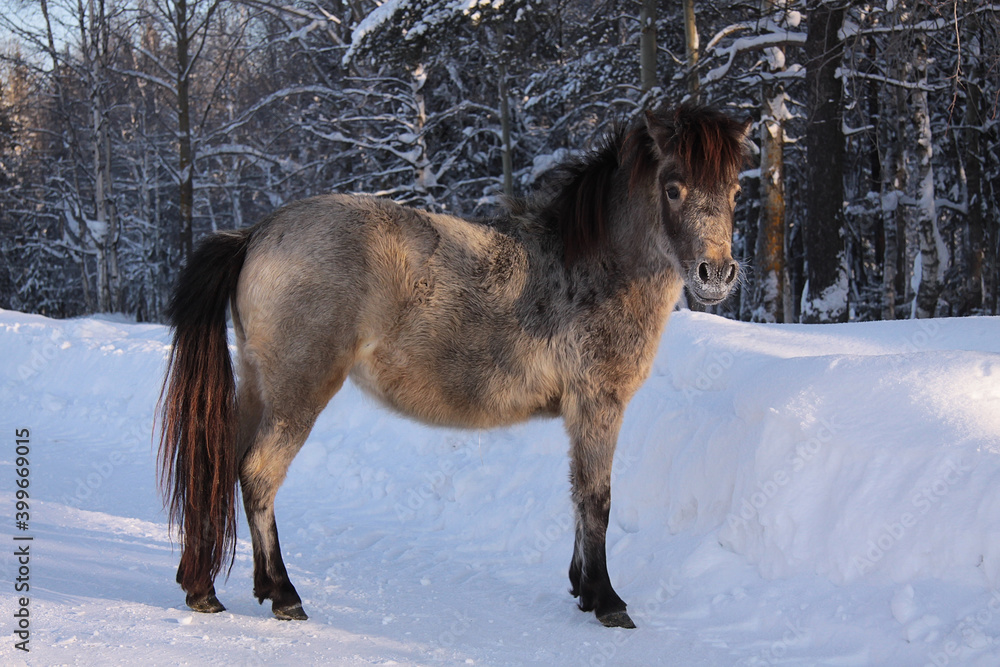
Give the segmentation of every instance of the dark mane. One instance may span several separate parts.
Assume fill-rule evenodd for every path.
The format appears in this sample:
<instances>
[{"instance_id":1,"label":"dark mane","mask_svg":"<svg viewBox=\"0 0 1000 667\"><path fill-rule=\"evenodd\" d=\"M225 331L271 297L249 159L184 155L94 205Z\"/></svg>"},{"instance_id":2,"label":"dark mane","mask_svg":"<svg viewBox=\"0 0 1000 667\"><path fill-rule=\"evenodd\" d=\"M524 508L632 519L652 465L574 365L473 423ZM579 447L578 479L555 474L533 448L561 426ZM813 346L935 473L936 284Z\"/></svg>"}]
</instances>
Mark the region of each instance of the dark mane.
<instances>
[{"instance_id":1,"label":"dark mane","mask_svg":"<svg viewBox=\"0 0 1000 667\"><path fill-rule=\"evenodd\" d=\"M594 252L605 242L608 232L607 204L617 170L627 168L629 187L657 172L658 149L641 116L629 125L616 123L601 138L593 149L556 167L546 175L547 186L531 208L545 226L554 232L562 241L567 265ZM716 110L702 106L682 105L673 111L659 110L651 115L667 132L662 149L676 159L691 185L697 188L709 188L718 183L735 179L747 156L744 140L745 125Z\"/></svg>"},{"instance_id":2,"label":"dark mane","mask_svg":"<svg viewBox=\"0 0 1000 667\"><path fill-rule=\"evenodd\" d=\"M612 189L615 173L627 162L633 162L631 179L634 179L656 168L655 156L650 138L642 122L638 121L628 126L617 121L598 141L594 148L555 167L545 175L546 185L533 206L541 222L562 240L565 261L568 266L576 260L591 254L604 243L607 236L607 199Z\"/></svg>"}]
</instances>

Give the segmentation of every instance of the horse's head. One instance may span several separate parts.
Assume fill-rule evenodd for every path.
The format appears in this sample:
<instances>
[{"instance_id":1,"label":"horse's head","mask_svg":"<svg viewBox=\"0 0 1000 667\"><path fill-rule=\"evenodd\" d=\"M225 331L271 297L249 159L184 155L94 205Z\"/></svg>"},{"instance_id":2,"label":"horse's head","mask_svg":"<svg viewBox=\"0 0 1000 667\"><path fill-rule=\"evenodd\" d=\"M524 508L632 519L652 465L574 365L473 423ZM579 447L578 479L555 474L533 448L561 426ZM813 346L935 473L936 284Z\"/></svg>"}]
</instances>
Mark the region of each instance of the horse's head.
<instances>
[{"instance_id":1,"label":"horse's head","mask_svg":"<svg viewBox=\"0 0 1000 667\"><path fill-rule=\"evenodd\" d=\"M746 157L746 140L751 121L739 122L713 109L685 105L671 112L646 112L646 128L658 155L657 185L660 202L662 231L668 253L676 264L690 292L702 303L710 305L723 301L735 285L740 267L731 254L734 210L739 193L738 173Z\"/></svg>"}]
</instances>

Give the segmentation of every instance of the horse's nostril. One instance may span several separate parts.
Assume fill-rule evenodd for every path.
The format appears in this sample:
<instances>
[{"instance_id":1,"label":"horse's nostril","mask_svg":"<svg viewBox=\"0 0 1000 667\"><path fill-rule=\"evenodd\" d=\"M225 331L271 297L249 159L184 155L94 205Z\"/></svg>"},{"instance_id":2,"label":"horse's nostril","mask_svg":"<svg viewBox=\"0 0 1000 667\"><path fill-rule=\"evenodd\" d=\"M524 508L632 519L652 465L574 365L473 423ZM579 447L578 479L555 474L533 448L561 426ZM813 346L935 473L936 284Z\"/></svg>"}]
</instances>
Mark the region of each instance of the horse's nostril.
<instances>
[{"instance_id":1,"label":"horse's nostril","mask_svg":"<svg viewBox=\"0 0 1000 667\"><path fill-rule=\"evenodd\" d=\"M725 281L726 284L731 284L735 280L737 273L737 263L733 262L729 264L729 269L726 276Z\"/></svg>"},{"instance_id":2,"label":"horse's nostril","mask_svg":"<svg viewBox=\"0 0 1000 667\"><path fill-rule=\"evenodd\" d=\"M698 271L698 275L702 282L709 282L709 268L707 262L702 262L699 266Z\"/></svg>"}]
</instances>

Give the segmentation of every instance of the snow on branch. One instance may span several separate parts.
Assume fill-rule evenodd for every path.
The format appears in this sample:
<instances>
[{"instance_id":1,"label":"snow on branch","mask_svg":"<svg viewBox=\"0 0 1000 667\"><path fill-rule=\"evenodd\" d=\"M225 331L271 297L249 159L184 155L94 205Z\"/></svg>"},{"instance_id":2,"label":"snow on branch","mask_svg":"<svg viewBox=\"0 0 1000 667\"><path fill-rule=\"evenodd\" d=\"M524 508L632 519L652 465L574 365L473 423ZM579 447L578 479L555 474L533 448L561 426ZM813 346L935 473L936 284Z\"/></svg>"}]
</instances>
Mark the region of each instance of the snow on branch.
<instances>
[{"instance_id":1,"label":"snow on branch","mask_svg":"<svg viewBox=\"0 0 1000 667\"><path fill-rule=\"evenodd\" d=\"M270 155L254 147L241 144L231 143L207 147L199 151L198 158L201 159L224 156L247 156L279 164L283 162L283 160L272 155Z\"/></svg>"},{"instance_id":2,"label":"snow on branch","mask_svg":"<svg viewBox=\"0 0 1000 667\"><path fill-rule=\"evenodd\" d=\"M850 70L838 68L837 75L841 78L857 78L870 80L910 90L920 90L928 92L934 92L947 89L947 85L932 86L919 82L909 82L881 75L862 72L855 70Z\"/></svg>"},{"instance_id":3,"label":"snow on branch","mask_svg":"<svg viewBox=\"0 0 1000 667\"><path fill-rule=\"evenodd\" d=\"M176 82L172 82L157 76L149 73L131 69L120 69L112 67L112 71L122 75L133 77L133 78L146 81L157 85L172 93L176 93Z\"/></svg>"},{"instance_id":4,"label":"snow on branch","mask_svg":"<svg viewBox=\"0 0 1000 667\"><path fill-rule=\"evenodd\" d=\"M358 55L373 47L371 41L390 35L401 37L401 41L407 45L418 44L421 40L430 39L459 19L467 19L477 24L484 19L484 15L500 15L509 12L519 20L522 15L515 0L387 0L362 19L352 32L350 45L342 58L342 64L347 67Z\"/></svg>"},{"instance_id":5,"label":"snow on branch","mask_svg":"<svg viewBox=\"0 0 1000 667\"><path fill-rule=\"evenodd\" d=\"M757 22L743 22L730 25L716 33L707 44L705 48L706 53L712 51L718 43L720 41L727 36L734 33L745 30L751 30L756 28Z\"/></svg>"},{"instance_id":6,"label":"snow on branch","mask_svg":"<svg viewBox=\"0 0 1000 667\"><path fill-rule=\"evenodd\" d=\"M805 44L807 36L804 32L772 32L750 37L739 38L728 47L717 49L715 52L721 55L729 55L726 63L709 71L704 80L705 84L720 80L728 73L736 56L743 52L763 49L768 47L788 45Z\"/></svg>"},{"instance_id":7,"label":"snow on branch","mask_svg":"<svg viewBox=\"0 0 1000 667\"><path fill-rule=\"evenodd\" d=\"M260 100L244 111L237 117L213 133L226 136L249 121L258 111L273 103L295 95L305 95L326 96L335 92L325 85L307 85L287 87L272 93Z\"/></svg>"}]
</instances>

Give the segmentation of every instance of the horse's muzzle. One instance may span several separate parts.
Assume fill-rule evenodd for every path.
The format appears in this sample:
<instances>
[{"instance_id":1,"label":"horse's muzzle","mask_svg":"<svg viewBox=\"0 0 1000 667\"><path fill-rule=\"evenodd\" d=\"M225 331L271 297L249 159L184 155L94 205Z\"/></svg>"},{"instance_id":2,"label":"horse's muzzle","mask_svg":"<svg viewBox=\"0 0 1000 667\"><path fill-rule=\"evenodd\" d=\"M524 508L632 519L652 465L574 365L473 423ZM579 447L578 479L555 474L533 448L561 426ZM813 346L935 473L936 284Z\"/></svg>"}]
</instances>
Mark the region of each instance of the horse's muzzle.
<instances>
[{"instance_id":1,"label":"horse's muzzle","mask_svg":"<svg viewBox=\"0 0 1000 667\"><path fill-rule=\"evenodd\" d=\"M726 299L735 285L739 274L739 264L730 258L723 260L711 260L703 257L690 268L687 282L690 291L696 299L705 305L716 305Z\"/></svg>"}]
</instances>

